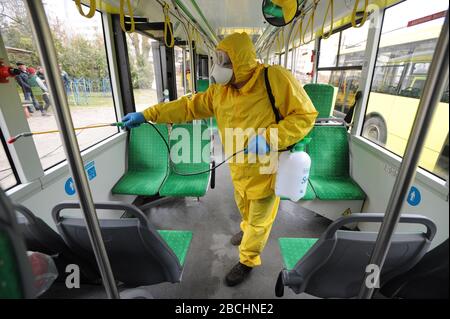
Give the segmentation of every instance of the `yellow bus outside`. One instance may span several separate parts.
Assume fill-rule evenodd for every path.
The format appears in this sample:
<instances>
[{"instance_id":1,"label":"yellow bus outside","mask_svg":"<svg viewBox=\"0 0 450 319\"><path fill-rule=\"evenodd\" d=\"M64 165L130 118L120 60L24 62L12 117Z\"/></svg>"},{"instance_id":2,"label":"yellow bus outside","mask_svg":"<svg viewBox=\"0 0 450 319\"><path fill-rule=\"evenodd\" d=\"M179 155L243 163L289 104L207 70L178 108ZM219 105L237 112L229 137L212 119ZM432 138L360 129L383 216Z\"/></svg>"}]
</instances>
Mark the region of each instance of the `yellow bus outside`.
<instances>
[{"instance_id":1,"label":"yellow bus outside","mask_svg":"<svg viewBox=\"0 0 450 319\"><path fill-rule=\"evenodd\" d=\"M434 48L440 33L442 25L436 24L432 25L425 24L417 26L413 33L408 27L383 35L380 43L376 66L367 108L363 132L363 136L373 141L398 155L403 156L419 103L421 95L434 52ZM425 144L419 165L423 168L438 175L442 178L448 178L448 150L449 110L448 87L437 107ZM360 71L346 71L330 76L330 84L338 87L339 91L337 95L335 109L341 109L346 111L355 104L355 96L360 87ZM344 60L346 55L354 60L356 51L350 48L341 53ZM441 168L443 155L446 166ZM364 55L364 50L359 53Z\"/></svg>"}]
</instances>

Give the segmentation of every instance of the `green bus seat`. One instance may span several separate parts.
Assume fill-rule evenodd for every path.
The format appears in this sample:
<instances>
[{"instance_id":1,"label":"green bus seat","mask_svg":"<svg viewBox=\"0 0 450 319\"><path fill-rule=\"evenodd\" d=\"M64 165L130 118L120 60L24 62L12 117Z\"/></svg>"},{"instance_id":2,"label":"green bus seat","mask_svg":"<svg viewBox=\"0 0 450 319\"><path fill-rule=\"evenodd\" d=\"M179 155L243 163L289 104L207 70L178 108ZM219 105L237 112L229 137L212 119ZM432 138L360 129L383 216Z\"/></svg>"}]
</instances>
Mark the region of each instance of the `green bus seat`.
<instances>
[{"instance_id":1,"label":"green bus seat","mask_svg":"<svg viewBox=\"0 0 450 319\"><path fill-rule=\"evenodd\" d=\"M18 299L23 297L19 271L18 273L17 269L18 269L13 247L10 239L6 232L0 229L0 295L0 299Z\"/></svg>"},{"instance_id":2,"label":"green bus seat","mask_svg":"<svg viewBox=\"0 0 450 319\"><path fill-rule=\"evenodd\" d=\"M292 270L300 259L306 254L309 250L318 240L318 238L278 238L280 251L285 269Z\"/></svg>"},{"instance_id":3,"label":"green bus seat","mask_svg":"<svg viewBox=\"0 0 450 319\"><path fill-rule=\"evenodd\" d=\"M129 204L117 202L106 202L102 203L94 203L97 212L104 210L125 211L131 218L109 219L100 219L99 224L102 235L105 239L105 247L115 278L128 286L138 286L158 284L164 282L176 283L181 282L186 258L193 235L191 231L173 230L157 230L151 221L146 217L142 211L135 206ZM77 218L61 216L63 210L80 209L80 203L60 203L53 208L52 215L59 232L68 246L96 266L96 261L85 223L82 218Z\"/></svg>"},{"instance_id":4,"label":"green bus seat","mask_svg":"<svg viewBox=\"0 0 450 319\"><path fill-rule=\"evenodd\" d=\"M341 228L356 223L383 223L384 214L370 213L362 213L342 217L331 223L319 239L311 238L279 238L279 244L284 265L284 269L279 274L275 289L276 297L282 297L286 286L293 290L296 294L305 293L321 298L354 298L358 295L364 274L377 239L377 233L365 231L350 231ZM401 215L399 224L416 224L427 227L425 232L422 228L418 231L396 232L393 236L391 245L383 268L380 274L380 284L382 289L384 284L411 269L422 257L429 248L437 229L435 223L426 217L418 215Z\"/></svg>"},{"instance_id":5,"label":"green bus seat","mask_svg":"<svg viewBox=\"0 0 450 319\"><path fill-rule=\"evenodd\" d=\"M324 84L305 84L303 88L307 93L316 109L319 113L318 118L330 118L333 110L334 88L332 85Z\"/></svg>"},{"instance_id":6,"label":"green bus seat","mask_svg":"<svg viewBox=\"0 0 450 319\"><path fill-rule=\"evenodd\" d=\"M316 126L309 135L312 139L308 147L308 152L312 160L310 175L310 183L317 197L321 200L363 200L366 196L363 190L352 179L349 174L349 147L347 137L347 132L345 126Z\"/></svg>"},{"instance_id":7,"label":"green bus seat","mask_svg":"<svg viewBox=\"0 0 450 319\"><path fill-rule=\"evenodd\" d=\"M173 126L170 139L171 153L177 151L177 155L186 162L174 163L173 165L176 171L180 173L193 173L208 170L210 166L209 148L210 140L205 140L201 139L205 131L208 130L208 126L204 124L193 124L178 124ZM160 196L185 197L199 197L204 196L207 190L210 176L210 172L197 175L185 176L179 175L169 169L169 174L159 192ZM188 136L183 135L182 132L189 132L190 143L188 145L180 143ZM202 152L206 147L208 151L208 158L204 160ZM196 140L199 136L201 140L200 144ZM183 129L179 135L177 129ZM188 151L190 154L183 154L184 151ZM177 149L173 149L176 145ZM198 132L194 133L196 129Z\"/></svg>"},{"instance_id":8,"label":"green bus seat","mask_svg":"<svg viewBox=\"0 0 450 319\"><path fill-rule=\"evenodd\" d=\"M209 85L209 80L205 79L201 79L197 80L197 92L204 92L208 89Z\"/></svg>"},{"instance_id":9,"label":"green bus seat","mask_svg":"<svg viewBox=\"0 0 450 319\"><path fill-rule=\"evenodd\" d=\"M159 234L174 253L178 259L181 266L183 266L189 249L193 234L191 231L167 230L158 230Z\"/></svg>"},{"instance_id":10,"label":"green bus seat","mask_svg":"<svg viewBox=\"0 0 450 319\"><path fill-rule=\"evenodd\" d=\"M112 190L112 194L123 194L132 195L151 196L157 194L168 174L168 155L166 149L166 145L154 128L149 125L142 125L131 130L128 148L128 170L125 174L116 184ZM167 125L156 125L159 130L168 141L168 134Z\"/></svg>"},{"instance_id":11,"label":"green bus seat","mask_svg":"<svg viewBox=\"0 0 450 319\"><path fill-rule=\"evenodd\" d=\"M2 189L0 187L0 299L10 299L31 298L35 298L34 278L32 272L30 263L27 256L26 247L18 225L16 219L16 214L11 202Z\"/></svg>"}]
</instances>

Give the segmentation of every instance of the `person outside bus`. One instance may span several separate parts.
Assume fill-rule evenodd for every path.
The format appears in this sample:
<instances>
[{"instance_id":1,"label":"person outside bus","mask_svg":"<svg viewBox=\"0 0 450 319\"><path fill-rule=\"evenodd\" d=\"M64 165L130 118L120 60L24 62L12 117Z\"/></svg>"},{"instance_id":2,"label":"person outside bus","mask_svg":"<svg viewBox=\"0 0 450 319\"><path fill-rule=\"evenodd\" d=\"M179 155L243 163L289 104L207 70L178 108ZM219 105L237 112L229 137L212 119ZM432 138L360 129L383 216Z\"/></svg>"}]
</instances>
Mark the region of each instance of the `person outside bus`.
<instances>
[{"instance_id":1,"label":"person outside bus","mask_svg":"<svg viewBox=\"0 0 450 319\"><path fill-rule=\"evenodd\" d=\"M31 89L33 95L39 104L39 108L37 109L41 111L42 116L48 116L47 111L50 105L48 89L44 83L36 74L36 70L31 67L27 69L29 76L27 82Z\"/></svg>"},{"instance_id":2,"label":"person outside bus","mask_svg":"<svg viewBox=\"0 0 450 319\"><path fill-rule=\"evenodd\" d=\"M15 78L17 82L21 88L23 92L24 98L24 100L31 103L34 107L34 108L29 105L27 105L28 111L33 114L35 110L39 110L40 106L38 102L35 97L34 97L30 86L28 83L29 74L28 74L26 65L25 64L21 62L17 62L16 64L18 69L20 70L20 74L18 74Z\"/></svg>"}]
</instances>

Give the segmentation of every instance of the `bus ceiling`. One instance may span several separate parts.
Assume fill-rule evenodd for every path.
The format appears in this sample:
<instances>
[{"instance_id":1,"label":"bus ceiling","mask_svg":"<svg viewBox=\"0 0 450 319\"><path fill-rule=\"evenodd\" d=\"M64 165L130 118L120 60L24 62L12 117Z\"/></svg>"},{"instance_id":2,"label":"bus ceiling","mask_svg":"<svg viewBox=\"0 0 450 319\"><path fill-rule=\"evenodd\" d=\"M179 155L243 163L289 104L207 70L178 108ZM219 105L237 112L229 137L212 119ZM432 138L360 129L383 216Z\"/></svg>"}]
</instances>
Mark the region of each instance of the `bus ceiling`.
<instances>
[{"instance_id":1,"label":"bus ceiling","mask_svg":"<svg viewBox=\"0 0 450 319\"><path fill-rule=\"evenodd\" d=\"M293 31L294 27L299 28L302 20L303 28L303 38L311 39L353 22L355 27L361 26L370 12L374 12L378 9L395 4L402 0L348 0L344 1L324 0L296 0L298 8L294 18L286 26L278 27L271 25L267 22L268 12L276 13L276 10L267 10L277 8L277 4L289 3L289 0L262 0L258 1L252 0L230 1L188 0L158 0L144 1L134 0L124 1L124 8L120 9L120 2L116 0L80 0L84 5L93 6L102 11L117 14L122 11L124 15L147 18L149 22L158 22L167 21L163 8L167 6L170 20L173 26L173 35L180 40L193 40L198 43L197 50L203 54L208 54L210 50L215 48L218 42L226 36L235 32L247 32L253 40L259 53L270 48L274 54L277 50L276 46L268 46L267 44L273 42L275 36L282 30L286 29L291 32L283 32L284 42L288 46L293 38L298 34L298 30ZM87 17L91 13L87 7L79 12ZM247 12L252 13L246 15L241 12Z\"/></svg>"}]
</instances>

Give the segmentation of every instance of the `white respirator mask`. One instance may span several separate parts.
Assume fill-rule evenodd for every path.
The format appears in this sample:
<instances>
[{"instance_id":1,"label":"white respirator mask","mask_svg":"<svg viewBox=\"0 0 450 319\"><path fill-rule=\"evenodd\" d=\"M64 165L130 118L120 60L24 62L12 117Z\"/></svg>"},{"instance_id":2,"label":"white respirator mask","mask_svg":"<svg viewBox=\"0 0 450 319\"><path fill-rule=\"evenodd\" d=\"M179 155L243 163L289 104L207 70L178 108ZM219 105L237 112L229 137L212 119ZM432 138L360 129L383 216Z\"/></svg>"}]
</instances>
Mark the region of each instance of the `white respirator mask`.
<instances>
[{"instance_id":1,"label":"white respirator mask","mask_svg":"<svg viewBox=\"0 0 450 319\"><path fill-rule=\"evenodd\" d=\"M211 72L211 83L215 83L223 85L227 85L231 80L233 76L233 72L231 60L225 52L221 51L216 51L215 53L213 66Z\"/></svg>"}]
</instances>

